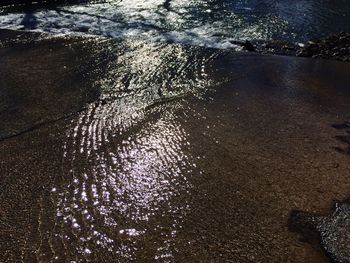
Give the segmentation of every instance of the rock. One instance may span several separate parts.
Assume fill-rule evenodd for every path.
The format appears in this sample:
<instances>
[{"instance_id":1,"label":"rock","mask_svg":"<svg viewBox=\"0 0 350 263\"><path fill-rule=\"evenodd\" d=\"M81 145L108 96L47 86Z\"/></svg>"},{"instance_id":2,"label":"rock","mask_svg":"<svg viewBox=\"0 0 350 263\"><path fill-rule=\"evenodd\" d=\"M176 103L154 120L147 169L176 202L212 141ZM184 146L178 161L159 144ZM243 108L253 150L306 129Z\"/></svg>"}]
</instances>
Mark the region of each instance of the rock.
<instances>
[{"instance_id":1,"label":"rock","mask_svg":"<svg viewBox=\"0 0 350 263\"><path fill-rule=\"evenodd\" d=\"M256 51L255 48L252 43L247 40L246 40L243 46L244 46L244 47L247 51L254 52Z\"/></svg>"},{"instance_id":2,"label":"rock","mask_svg":"<svg viewBox=\"0 0 350 263\"><path fill-rule=\"evenodd\" d=\"M289 223L290 230L299 233L310 243L315 247L323 250L332 262L343 263L350 263L350 198L341 203L337 203L334 211L329 215L321 216L323 215L316 215L300 211L294 211L290 214Z\"/></svg>"},{"instance_id":3,"label":"rock","mask_svg":"<svg viewBox=\"0 0 350 263\"><path fill-rule=\"evenodd\" d=\"M229 41L233 44L236 45L241 46L246 50L250 52L255 52L256 50L254 46L250 41L246 40L245 42L239 41Z\"/></svg>"},{"instance_id":4,"label":"rock","mask_svg":"<svg viewBox=\"0 0 350 263\"><path fill-rule=\"evenodd\" d=\"M299 51L299 56L312 57L318 57L328 59L335 59L344 61L349 60L350 56L350 33L341 32L337 34L332 35L324 39L319 40L310 42L308 42L306 46L302 48L300 52Z\"/></svg>"},{"instance_id":5,"label":"rock","mask_svg":"<svg viewBox=\"0 0 350 263\"><path fill-rule=\"evenodd\" d=\"M303 57L307 57L327 59L331 59L345 61L350 61L350 33L341 32L337 34L332 35L324 39L320 39L306 42L305 44L301 43L297 43L295 44L284 41L276 40L272 40L267 42L257 41L253 43L255 47L255 51L261 53L271 53L281 55L285 55Z\"/></svg>"}]
</instances>

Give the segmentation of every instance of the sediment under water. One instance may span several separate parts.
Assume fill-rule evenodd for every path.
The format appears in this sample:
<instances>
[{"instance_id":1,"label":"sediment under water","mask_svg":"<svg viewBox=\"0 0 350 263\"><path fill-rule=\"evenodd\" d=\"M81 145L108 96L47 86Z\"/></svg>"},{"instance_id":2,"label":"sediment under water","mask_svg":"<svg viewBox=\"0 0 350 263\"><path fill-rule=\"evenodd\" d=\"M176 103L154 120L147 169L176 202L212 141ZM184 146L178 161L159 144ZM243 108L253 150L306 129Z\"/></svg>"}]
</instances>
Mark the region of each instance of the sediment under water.
<instances>
[{"instance_id":1,"label":"sediment under water","mask_svg":"<svg viewBox=\"0 0 350 263\"><path fill-rule=\"evenodd\" d=\"M325 256L288 230L288 216L293 209L314 212L328 211L332 200L347 198L349 186L349 156L346 151L347 144L335 138L344 132L333 128L333 124L342 123L348 118L349 82L349 63L253 55L220 50L136 41L89 40L82 38L51 38L43 35L33 37L25 43L27 57L21 55L22 41L12 44L10 39L0 52L1 60L9 62L1 68L0 91L11 90L0 114L7 116L0 125L16 133L0 142L1 177L0 208L0 260L7 262L63 262L67 261L116 262L326 262ZM62 79L68 81L70 89L60 96L52 85ZM32 83L25 99L22 92L26 90L27 83ZM7 121L13 115L20 124ZM83 86L79 76L87 76ZM38 59L45 66L37 68ZM40 96L48 89L48 97Z\"/></svg>"}]
</instances>

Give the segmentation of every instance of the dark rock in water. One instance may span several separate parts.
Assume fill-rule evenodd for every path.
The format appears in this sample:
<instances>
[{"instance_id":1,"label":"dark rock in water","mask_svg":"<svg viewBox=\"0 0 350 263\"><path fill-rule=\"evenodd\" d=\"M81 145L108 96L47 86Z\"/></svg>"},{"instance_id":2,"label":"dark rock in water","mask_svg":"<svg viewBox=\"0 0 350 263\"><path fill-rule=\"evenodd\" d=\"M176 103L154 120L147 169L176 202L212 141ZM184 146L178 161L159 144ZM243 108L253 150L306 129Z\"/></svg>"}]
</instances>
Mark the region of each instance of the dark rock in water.
<instances>
[{"instance_id":1,"label":"dark rock in water","mask_svg":"<svg viewBox=\"0 0 350 263\"><path fill-rule=\"evenodd\" d=\"M334 211L332 214L324 216L320 215L315 215L300 211L293 211L290 216L289 221L289 226L290 230L302 234L306 241L318 248L323 250L327 256L331 259L332 262L343 263L350 263L350 199L349 199L341 203L337 203Z\"/></svg>"},{"instance_id":2,"label":"dark rock in water","mask_svg":"<svg viewBox=\"0 0 350 263\"><path fill-rule=\"evenodd\" d=\"M269 54L286 55L295 56L297 51L299 48L296 44L290 43L286 41L274 40L272 40L267 42L265 41L255 41L254 44L256 47L256 52L265 54Z\"/></svg>"},{"instance_id":3,"label":"dark rock in water","mask_svg":"<svg viewBox=\"0 0 350 263\"><path fill-rule=\"evenodd\" d=\"M250 52L255 52L256 50L254 46L250 41L246 40L245 42L239 41L231 41L231 43L236 45L241 46L246 50Z\"/></svg>"},{"instance_id":4,"label":"dark rock in water","mask_svg":"<svg viewBox=\"0 0 350 263\"><path fill-rule=\"evenodd\" d=\"M350 61L350 33L340 32L342 33L334 34L324 39L313 41L309 41L304 47L297 51L297 56L306 57L322 58L329 59L335 59L345 61Z\"/></svg>"},{"instance_id":5,"label":"dark rock in water","mask_svg":"<svg viewBox=\"0 0 350 263\"><path fill-rule=\"evenodd\" d=\"M255 48L252 43L247 40L246 41L243 46L244 46L244 47L247 51L254 52L255 50Z\"/></svg>"},{"instance_id":6,"label":"dark rock in water","mask_svg":"<svg viewBox=\"0 0 350 263\"><path fill-rule=\"evenodd\" d=\"M310 41L304 44L297 44L284 41L277 40L265 41L256 41L253 43L255 47L255 51L259 53L268 54L286 55L290 56L309 57L316 58L331 59L345 61L350 61L350 33L340 32L342 33L334 34L326 38Z\"/></svg>"}]
</instances>

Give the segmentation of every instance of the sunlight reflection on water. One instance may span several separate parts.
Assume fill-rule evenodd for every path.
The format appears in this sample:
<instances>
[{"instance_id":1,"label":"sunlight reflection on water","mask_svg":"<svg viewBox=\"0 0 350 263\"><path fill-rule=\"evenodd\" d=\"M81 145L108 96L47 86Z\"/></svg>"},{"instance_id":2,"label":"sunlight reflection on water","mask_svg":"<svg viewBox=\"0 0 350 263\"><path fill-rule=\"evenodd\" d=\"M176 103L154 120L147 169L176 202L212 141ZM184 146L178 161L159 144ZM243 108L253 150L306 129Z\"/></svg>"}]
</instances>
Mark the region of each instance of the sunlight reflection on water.
<instances>
[{"instance_id":1,"label":"sunlight reflection on water","mask_svg":"<svg viewBox=\"0 0 350 263\"><path fill-rule=\"evenodd\" d=\"M79 118L72 123L73 129L69 132L64 148L64 164L67 181L61 188L52 189L51 193L57 201L56 215L65 227L63 238L68 240L88 259L90 251L97 247L116 257L132 260L148 239L156 232L162 233L158 240L152 241L156 249L155 258L165 260L172 257L172 243L181 227L182 219L190 209L189 196L191 185L188 177L201 173L196 164L196 157L189 156L185 153L190 146L187 140L187 133L172 113L181 109L181 99L191 94L200 98L201 92L206 90L209 82L206 78L205 63L217 55L215 50L204 53L195 49L189 50L177 45L161 45L132 42L128 41L118 46L124 50L117 59L109 62L108 72L98 84L103 88L101 99L104 103L93 104L87 111L81 113ZM167 226L162 225L163 220L167 222ZM180 198L182 202L174 201Z\"/></svg>"},{"instance_id":2,"label":"sunlight reflection on water","mask_svg":"<svg viewBox=\"0 0 350 263\"><path fill-rule=\"evenodd\" d=\"M38 10L27 13L12 13L0 15L0 28L23 29L59 33L75 33L99 35L116 38L146 39L151 41L174 42L192 45L221 48L238 48L229 41L234 40L263 40L278 39L299 42L327 35L333 32L350 30L349 16L350 8L346 0L330 2L316 0L312 1L301 0L291 5L289 1L256 0L244 1L213 1L151 0L147 1L129 0L98 4L90 4L60 7L44 10Z\"/></svg>"}]
</instances>

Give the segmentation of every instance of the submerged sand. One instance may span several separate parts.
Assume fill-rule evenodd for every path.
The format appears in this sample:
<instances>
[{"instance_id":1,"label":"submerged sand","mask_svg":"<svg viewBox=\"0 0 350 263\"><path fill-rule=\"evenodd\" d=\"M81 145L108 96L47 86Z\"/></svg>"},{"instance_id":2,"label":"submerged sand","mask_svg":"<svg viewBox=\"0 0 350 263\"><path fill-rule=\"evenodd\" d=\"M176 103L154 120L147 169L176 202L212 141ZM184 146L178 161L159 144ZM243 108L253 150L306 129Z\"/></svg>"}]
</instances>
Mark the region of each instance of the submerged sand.
<instances>
[{"instance_id":1,"label":"submerged sand","mask_svg":"<svg viewBox=\"0 0 350 263\"><path fill-rule=\"evenodd\" d=\"M0 147L1 172L0 213L0 261L9 262L86 262L328 262L323 250L302 240L298 234L288 231L288 220L292 209L314 213L327 213L335 200L348 198L350 183L348 144L340 138L347 135L347 130L336 129L331 125L344 123L349 116L350 88L350 64L340 62L276 56L267 56L165 44L157 44L138 41L115 41L103 39L65 38L8 32L1 32L2 48L0 52L0 92L2 100L0 111L1 142ZM14 35L21 35L15 42Z\"/></svg>"}]
</instances>

